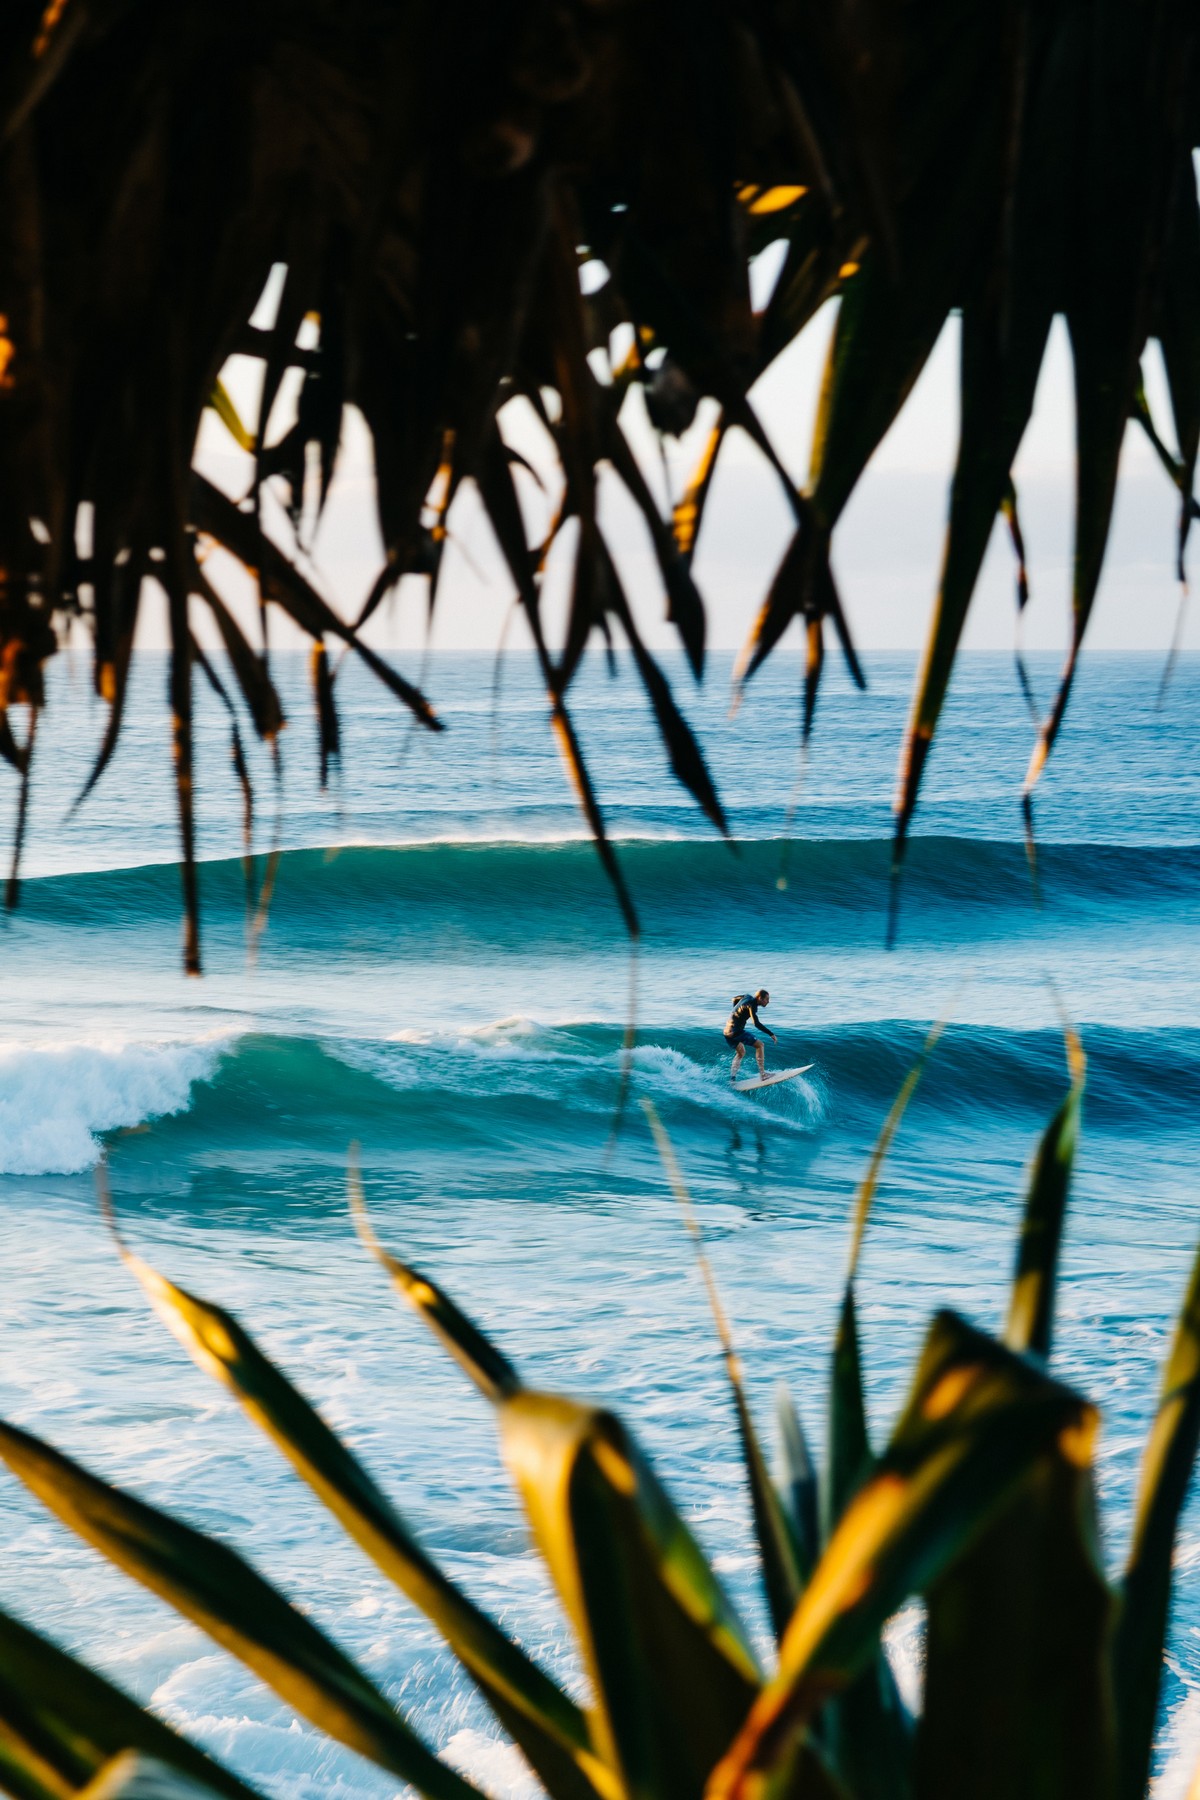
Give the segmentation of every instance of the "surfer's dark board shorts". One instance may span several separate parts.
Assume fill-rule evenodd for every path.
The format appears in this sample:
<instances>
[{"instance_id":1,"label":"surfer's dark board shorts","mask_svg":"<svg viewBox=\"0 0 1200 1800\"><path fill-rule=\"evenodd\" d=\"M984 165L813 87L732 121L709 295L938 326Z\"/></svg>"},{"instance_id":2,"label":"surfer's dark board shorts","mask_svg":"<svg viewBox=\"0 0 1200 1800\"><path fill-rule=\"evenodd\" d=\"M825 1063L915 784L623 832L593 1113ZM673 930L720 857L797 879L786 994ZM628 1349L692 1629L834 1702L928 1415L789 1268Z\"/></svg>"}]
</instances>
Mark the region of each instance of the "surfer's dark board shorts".
<instances>
[{"instance_id":1,"label":"surfer's dark board shorts","mask_svg":"<svg viewBox=\"0 0 1200 1800\"><path fill-rule=\"evenodd\" d=\"M743 1047L756 1044L761 1040L752 1032L745 1030L740 1030L734 1033L727 1032L723 1034L727 1045L731 1048Z\"/></svg>"}]
</instances>

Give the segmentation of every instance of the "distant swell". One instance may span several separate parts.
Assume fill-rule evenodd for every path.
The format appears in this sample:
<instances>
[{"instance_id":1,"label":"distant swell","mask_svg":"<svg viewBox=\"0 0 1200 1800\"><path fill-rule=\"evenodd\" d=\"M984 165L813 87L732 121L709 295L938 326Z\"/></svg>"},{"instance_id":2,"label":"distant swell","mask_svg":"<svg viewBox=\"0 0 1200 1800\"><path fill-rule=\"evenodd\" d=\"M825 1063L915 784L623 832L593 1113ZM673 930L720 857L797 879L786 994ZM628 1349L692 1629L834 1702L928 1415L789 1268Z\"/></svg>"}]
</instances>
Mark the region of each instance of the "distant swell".
<instances>
[{"instance_id":1,"label":"distant swell","mask_svg":"<svg viewBox=\"0 0 1200 1800\"><path fill-rule=\"evenodd\" d=\"M272 930L306 935L331 921L436 932L444 922L497 941L535 929L569 940L598 930L617 940L622 928L593 849L588 843L562 841L545 844L443 844L291 851L282 857L271 918ZM1025 850L1015 843L929 836L909 845L902 892L907 926L918 933L951 909L962 929L985 937L1061 918L1106 921L1116 908L1141 913L1200 901L1200 845L1127 846L1081 843L1043 845L1038 861L1042 912L1036 912ZM883 919L891 846L879 839L812 840L783 842L634 841L617 846L621 863L647 925L667 935L685 933L738 912L763 928L816 924L827 935L851 931L861 938L865 920ZM27 915L64 925L178 919L178 874L169 864L30 880L25 888ZM202 896L208 916L241 922L246 901L241 865L229 859L202 868Z\"/></svg>"}]
</instances>

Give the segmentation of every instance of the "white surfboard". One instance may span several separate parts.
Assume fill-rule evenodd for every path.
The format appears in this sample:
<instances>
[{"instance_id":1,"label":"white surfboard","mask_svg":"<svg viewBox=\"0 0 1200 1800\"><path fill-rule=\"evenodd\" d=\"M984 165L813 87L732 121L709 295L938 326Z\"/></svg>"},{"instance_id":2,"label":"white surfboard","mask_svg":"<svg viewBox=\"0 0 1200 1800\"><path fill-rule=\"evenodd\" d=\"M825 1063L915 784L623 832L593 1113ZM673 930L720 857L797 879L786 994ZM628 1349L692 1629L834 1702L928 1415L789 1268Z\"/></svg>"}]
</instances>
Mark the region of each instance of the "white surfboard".
<instances>
[{"instance_id":1,"label":"white surfboard","mask_svg":"<svg viewBox=\"0 0 1200 1800\"><path fill-rule=\"evenodd\" d=\"M755 1090L791 1080L805 1073L815 1065L810 1063L800 1067L769 1073L763 1077L755 1077L733 1082L732 1086L739 1091Z\"/></svg>"}]
</instances>

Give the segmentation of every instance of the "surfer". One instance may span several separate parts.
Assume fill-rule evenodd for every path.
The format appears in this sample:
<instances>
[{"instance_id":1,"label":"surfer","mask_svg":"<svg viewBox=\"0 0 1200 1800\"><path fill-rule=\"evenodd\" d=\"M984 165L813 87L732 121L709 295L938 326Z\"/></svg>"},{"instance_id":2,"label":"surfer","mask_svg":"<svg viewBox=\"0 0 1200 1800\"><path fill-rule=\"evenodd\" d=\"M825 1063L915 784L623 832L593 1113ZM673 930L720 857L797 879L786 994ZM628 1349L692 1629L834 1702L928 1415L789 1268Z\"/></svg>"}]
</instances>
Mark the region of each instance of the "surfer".
<instances>
[{"instance_id":1,"label":"surfer","mask_svg":"<svg viewBox=\"0 0 1200 1800\"><path fill-rule=\"evenodd\" d=\"M747 1029L749 1022L777 1043L775 1035L758 1017L758 1009L769 1005L770 995L766 989L760 989L756 993L734 995L730 1017L724 1029L724 1037L728 1046L735 1051L730 1077L731 1082L736 1079L748 1045L753 1045L760 1077L765 1076L765 1052L763 1042Z\"/></svg>"}]
</instances>

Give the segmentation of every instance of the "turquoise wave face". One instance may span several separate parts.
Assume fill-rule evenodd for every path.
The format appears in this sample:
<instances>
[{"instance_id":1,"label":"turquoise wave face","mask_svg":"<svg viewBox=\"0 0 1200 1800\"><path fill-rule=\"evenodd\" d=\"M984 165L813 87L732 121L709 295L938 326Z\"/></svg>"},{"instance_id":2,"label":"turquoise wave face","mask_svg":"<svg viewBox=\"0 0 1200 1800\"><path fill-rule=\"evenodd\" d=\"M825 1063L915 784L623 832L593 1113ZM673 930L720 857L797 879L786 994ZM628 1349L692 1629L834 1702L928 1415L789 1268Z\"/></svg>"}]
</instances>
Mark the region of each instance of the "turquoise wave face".
<instances>
[{"instance_id":1,"label":"turquoise wave face","mask_svg":"<svg viewBox=\"0 0 1200 1800\"><path fill-rule=\"evenodd\" d=\"M1014 1032L1057 1025L1054 983L1074 1016L1086 1025L1187 1030L1200 1016L1200 962L1183 950L1200 914L1200 847L1058 844L1043 849L1036 897L1020 844L933 837L914 844L905 877L901 939L892 953L883 948L889 851L878 841L829 840L788 845L785 889L777 885L786 847L778 843L637 842L620 848L643 928L635 956L592 848L584 843L409 846L285 852L279 863L268 922L252 965L247 956L247 887L238 861L210 862L202 872L206 979L198 987L179 976L178 878L171 868L154 866L31 880L11 928L5 1006L19 1036L71 1043L81 1034L194 1043L258 1030L325 1040L385 1040L412 1029L442 1039L516 1016L546 1027L588 1022L622 1029L629 1016L670 1043L676 1033L698 1031L717 1055L732 993L768 985L774 997L765 1021L780 1035L773 1061L813 1061L812 1035L836 1026L949 1017L966 1024Z\"/></svg>"},{"instance_id":2,"label":"turquoise wave face","mask_svg":"<svg viewBox=\"0 0 1200 1800\"><path fill-rule=\"evenodd\" d=\"M435 659L430 683L451 727L436 747L422 742L353 674L340 686L349 759L341 787L319 796L302 728L291 731L271 921L249 961L237 791L218 773L202 802L205 980L179 975L179 892L160 674L147 663L135 691L124 774L57 835L47 787L34 784L33 877L5 934L0 1016L0 1260L8 1353L0 1364L0 1410L138 1491L230 1536L356 1654L431 1739L503 1800L533 1800L483 1712L425 1627L302 1497L285 1467L165 1336L121 1271L96 1213L92 1169L102 1150L129 1237L165 1271L232 1308L353 1442L440 1562L566 1681L579 1681L559 1615L537 1575L485 1413L361 1253L346 1216L346 1155L359 1143L371 1211L385 1241L442 1280L538 1381L612 1401L649 1448L765 1645L722 1366L682 1225L636 1101L651 1098L671 1134L697 1204L762 1422L785 1380L819 1444L851 1199L879 1125L933 1018L951 1018L884 1169L858 1291L873 1434L883 1440L930 1311L947 1303L991 1327L1004 1315L1025 1164L1066 1083L1058 1004L1081 1024L1091 1068L1062 1274L1057 1372L1105 1404L1100 1476L1110 1562L1119 1559L1171 1321L1195 1245L1196 1094L1200 1091L1200 861L1195 666L1185 664L1165 714L1153 712L1158 668L1089 665L1039 813L1038 893L1033 892L1016 803L1030 732L1005 662L966 663L905 873L900 945L885 951L890 767L912 671L880 661L866 702L831 686L800 811L792 818L797 695L781 664L733 726L717 688L686 701L711 752L738 841L713 843L667 780L632 685L587 673L577 710L644 927L635 957L561 781L528 669L506 671L493 760L489 666ZM1 1485L5 1602L97 1661L282 1800L309 1800L317 1785L389 1794L347 1755L322 1752L249 1679ZM1188 1573L1200 1552L1196 1506L1185 1517L1158 1767L1172 1779L1194 1760L1192 1696L1200 1675L1200 1604ZM770 1065L815 1064L803 1079L753 1097L731 1093L722 1030L733 992L769 986ZM919 1687L920 1621L906 1612L889 1643L906 1692ZM65 752L82 781L93 731L81 700ZM636 1024L628 1103L614 1144L625 1028ZM226 725L205 702L199 735L223 765ZM282 663L290 715L302 718L304 672ZM263 781L259 848L277 830Z\"/></svg>"},{"instance_id":3,"label":"turquoise wave face","mask_svg":"<svg viewBox=\"0 0 1200 1800\"><path fill-rule=\"evenodd\" d=\"M125 1160L136 1152L130 1133L147 1129L143 1155L179 1170L211 1157L332 1157L340 1164L352 1140L406 1162L419 1179L437 1186L447 1143L494 1169L528 1165L533 1145L541 1169L604 1172L622 1085L623 1031L612 1025L543 1026L523 1017L462 1031L405 1030L390 1039L248 1033L202 1039L51 1044L17 1057L0 1054L0 1175L68 1174L92 1167L104 1142ZM721 1161L737 1134L751 1132L776 1145L780 1154L808 1159L833 1135L868 1143L918 1051L923 1028L909 1021L810 1030L795 1052L814 1068L787 1088L748 1097L729 1087L730 1055L717 1031L643 1029L629 1059L633 1093L652 1100L678 1141L702 1162ZM961 1024L953 1027L923 1081L919 1123L926 1154L940 1153L983 1131L1036 1132L1063 1078L1062 1040L1055 1031L1015 1032ZM1086 1032L1090 1061L1087 1122L1089 1137L1156 1140L1188 1135L1200 1086L1200 1030L1128 1031L1094 1026ZM773 1068L791 1061L771 1049Z\"/></svg>"},{"instance_id":4,"label":"turquoise wave face","mask_svg":"<svg viewBox=\"0 0 1200 1800\"><path fill-rule=\"evenodd\" d=\"M517 935L532 916L546 932L598 932L617 938L623 930L590 844L566 841L538 845L519 843L402 845L289 851L282 857L271 914L274 930L316 938L320 927L388 926L401 934L436 934L472 918L482 936ZM891 847L876 840L625 841L618 855L647 926L660 935L680 936L697 924L710 932L731 912L780 937L794 930L801 916L865 942L867 922L885 908ZM903 877L905 937L928 930L930 908L967 908L972 925L1021 933L1116 906L1148 914L1200 897L1200 844L1131 845L1054 843L1040 854L1040 890L1033 884L1024 847L1013 842L927 837L913 843ZM146 866L31 880L24 896L27 915L50 923L106 927L177 922L179 882L173 866ZM205 863L200 874L206 907L221 924L244 913L247 892L242 861L230 858Z\"/></svg>"},{"instance_id":5,"label":"turquoise wave face","mask_svg":"<svg viewBox=\"0 0 1200 1800\"><path fill-rule=\"evenodd\" d=\"M379 1151L402 1152L431 1173L449 1140L480 1153L528 1161L534 1145L542 1164L597 1165L605 1158L621 1088L622 1032L611 1026L542 1027L514 1018L468 1033L440 1036L413 1031L392 1042L249 1034L210 1050L207 1069L187 1071L187 1103L160 1114L152 1154L185 1162L203 1147L258 1148L288 1140L305 1151L367 1140ZM840 1133L856 1127L866 1140L890 1104L920 1048L922 1030L913 1023L895 1022L886 1027L858 1026L813 1031L803 1042L813 1072L778 1091L750 1097L730 1089L730 1058L717 1033L644 1031L630 1055L635 1093L651 1100L674 1133L703 1159L720 1158L732 1134L752 1129L778 1139L781 1155L794 1137L820 1142L835 1116ZM925 1141L959 1141L986 1120L993 1128L1034 1131L1064 1078L1062 1037L1051 1031L1015 1033L961 1025L951 1028L923 1078L919 1125ZM1200 1029L1164 1034L1094 1028L1087 1033L1089 1064L1087 1127L1091 1136L1160 1137L1189 1131L1200 1080Z\"/></svg>"}]
</instances>

